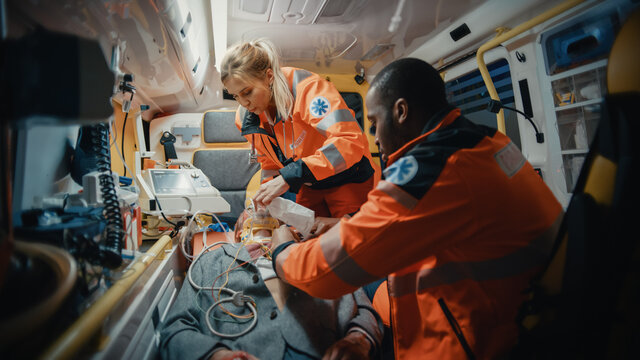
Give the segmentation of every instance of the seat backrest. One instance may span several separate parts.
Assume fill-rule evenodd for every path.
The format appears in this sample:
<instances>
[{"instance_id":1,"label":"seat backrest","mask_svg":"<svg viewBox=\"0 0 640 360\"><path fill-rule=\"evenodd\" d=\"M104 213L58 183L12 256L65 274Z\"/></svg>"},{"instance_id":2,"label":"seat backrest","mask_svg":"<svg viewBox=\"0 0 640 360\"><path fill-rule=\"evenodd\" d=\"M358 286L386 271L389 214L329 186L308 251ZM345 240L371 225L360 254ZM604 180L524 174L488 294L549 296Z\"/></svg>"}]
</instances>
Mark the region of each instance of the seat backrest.
<instances>
[{"instance_id":1,"label":"seat backrest","mask_svg":"<svg viewBox=\"0 0 640 360\"><path fill-rule=\"evenodd\" d=\"M640 312L636 309L640 301L640 276L637 269L640 262L640 237L633 225L637 217L633 209L640 200L638 182L639 148L633 137L639 133L637 105L640 101L640 73L634 59L640 48L640 12L636 11L628 19L617 36L609 57L607 77L609 93L602 104L602 116L592 145L583 166L560 230L554 251L544 272L533 283L530 300L522 307L519 322L521 326L520 341L512 356L519 359L592 358L640 358L640 349L637 345L640 333Z\"/></svg>"},{"instance_id":2,"label":"seat backrest","mask_svg":"<svg viewBox=\"0 0 640 360\"><path fill-rule=\"evenodd\" d=\"M192 164L202 170L221 193L224 198L231 206L230 213L221 215L220 219L232 226L245 207L246 197L259 188L260 172L259 164L249 162L250 148L245 138L241 136L240 132L235 125L235 110L215 110L203 113L202 129L204 148L194 151Z\"/></svg>"}]
</instances>

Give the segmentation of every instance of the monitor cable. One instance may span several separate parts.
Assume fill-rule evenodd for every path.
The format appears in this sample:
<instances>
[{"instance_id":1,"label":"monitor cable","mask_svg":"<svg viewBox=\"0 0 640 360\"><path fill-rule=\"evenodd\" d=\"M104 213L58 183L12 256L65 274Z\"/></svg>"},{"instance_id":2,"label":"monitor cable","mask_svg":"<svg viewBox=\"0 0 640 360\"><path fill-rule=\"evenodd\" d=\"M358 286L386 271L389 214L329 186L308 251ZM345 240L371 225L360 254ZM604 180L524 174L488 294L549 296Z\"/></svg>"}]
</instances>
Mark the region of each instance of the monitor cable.
<instances>
[{"instance_id":1,"label":"monitor cable","mask_svg":"<svg viewBox=\"0 0 640 360\"><path fill-rule=\"evenodd\" d=\"M517 112L522 115L530 122L534 129L536 136L536 143L544 143L544 134L540 132L535 124L531 118L525 113L515 108L510 107L503 105L500 101L491 99L487 106L487 110L493 113L498 113L502 108Z\"/></svg>"}]
</instances>

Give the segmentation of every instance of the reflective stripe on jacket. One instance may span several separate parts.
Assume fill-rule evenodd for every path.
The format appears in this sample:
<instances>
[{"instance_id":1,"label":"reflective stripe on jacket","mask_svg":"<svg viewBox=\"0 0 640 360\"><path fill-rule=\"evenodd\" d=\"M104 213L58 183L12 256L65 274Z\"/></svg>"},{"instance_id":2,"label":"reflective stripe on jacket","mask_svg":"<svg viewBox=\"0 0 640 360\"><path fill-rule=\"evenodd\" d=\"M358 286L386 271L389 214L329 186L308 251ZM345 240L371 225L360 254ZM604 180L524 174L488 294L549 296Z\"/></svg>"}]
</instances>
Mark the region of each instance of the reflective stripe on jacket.
<instances>
[{"instance_id":1,"label":"reflective stripe on jacket","mask_svg":"<svg viewBox=\"0 0 640 360\"><path fill-rule=\"evenodd\" d=\"M470 351L477 358L493 358L506 351L515 343L517 334L516 313L532 275L540 269L548 255L562 215L561 205L517 148L506 136L490 128L476 125L460 115L460 111L449 109L430 120L421 135L390 156L384 179L369 193L368 200L352 219L344 219L320 238L276 249L274 263L278 275L289 283L317 297L334 298L353 291L361 286L388 275L392 327L397 358L465 359Z\"/></svg>"},{"instance_id":2,"label":"reflective stripe on jacket","mask_svg":"<svg viewBox=\"0 0 640 360\"><path fill-rule=\"evenodd\" d=\"M282 71L287 79L294 98L294 102L291 117L285 122L278 116L273 127L268 122L266 114L254 115L240 105L236 114L236 124L243 134L259 153L258 160L264 170L270 171L272 177L277 170L289 185L291 191L297 192L302 184L310 184L311 188L324 189L350 183L360 183L369 179L374 173L377 166L372 160L367 139L356 119L333 84L318 75L302 69L283 67Z\"/></svg>"}]
</instances>

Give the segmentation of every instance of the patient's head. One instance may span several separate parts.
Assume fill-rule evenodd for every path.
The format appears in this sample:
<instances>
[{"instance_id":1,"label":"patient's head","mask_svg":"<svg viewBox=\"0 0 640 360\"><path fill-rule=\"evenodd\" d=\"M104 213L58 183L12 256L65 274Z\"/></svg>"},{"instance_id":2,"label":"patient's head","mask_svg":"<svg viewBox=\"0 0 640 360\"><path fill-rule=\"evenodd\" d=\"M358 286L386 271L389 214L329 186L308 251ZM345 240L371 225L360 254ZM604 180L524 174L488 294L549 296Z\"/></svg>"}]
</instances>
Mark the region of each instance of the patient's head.
<instances>
[{"instance_id":1,"label":"patient's head","mask_svg":"<svg viewBox=\"0 0 640 360\"><path fill-rule=\"evenodd\" d=\"M261 209L254 211L252 207L248 207L247 211L244 211L239 217L236 223L235 234L235 243L242 242L250 254L252 258L256 258L262 255L270 259L271 242L273 230L279 226L278 220L270 216L266 209Z\"/></svg>"}]
</instances>

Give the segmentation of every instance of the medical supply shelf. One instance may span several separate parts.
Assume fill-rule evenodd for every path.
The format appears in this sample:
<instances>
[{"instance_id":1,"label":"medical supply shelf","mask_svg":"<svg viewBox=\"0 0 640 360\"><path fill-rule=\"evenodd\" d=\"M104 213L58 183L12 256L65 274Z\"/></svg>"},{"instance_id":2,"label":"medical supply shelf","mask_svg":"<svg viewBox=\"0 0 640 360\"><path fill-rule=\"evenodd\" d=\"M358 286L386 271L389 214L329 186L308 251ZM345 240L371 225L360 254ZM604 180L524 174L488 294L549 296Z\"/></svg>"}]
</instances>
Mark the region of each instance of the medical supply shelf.
<instances>
[{"instance_id":1,"label":"medical supply shelf","mask_svg":"<svg viewBox=\"0 0 640 360\"><path fill-rule=\"evenodd\" d=\"M592 142L601 116L602 103L607 91L606 76L607 72L608 56L620 26L634 9L638 7L638 2L631 0L611 0L600 2L593 2L570 19L553 25L540 34L536 51L539 78L544 109L548 151L548 171L549 177L545 180L564 207L568 205L579 174Z\"/></svg>"},{"instance_id":2,"label":"medical supply shelf","mask_svg":"<svg viewBox=\"0 0 640 360\"><path fill-rule=\"evenodd\" d=\"M560 153L562 157L562 166L567 194L572 193L579 173L594 136L600 117L601 103L606 91L606 69L607 59L602 59L549 77L554 103L554 116L560 144Z\"/></svg>"},{"instance_id":3,"label":"medical supply shelf","mask_svg":"<svg viewBox=\"0 0 640 360\"><path fill-rule=\"evenodd\" d=\"M566 110L590 105L599 104L602 100L601 98L597 98L599 99L588 100L567 105L561 106L556 106L555 109L557 111Z\"/></svg>"},{"instance_id":4,"label":"medical supply shelf","mask_svg":"<svg viewBox=\"0 0 640 360\"><path fill-rule=\"evenodd\" d=\"M620 25L629 9L635 6L632 2L625 0L615 0L606 2L594 3L569 20L554 25L540 34L537 47L538 71L545 117L546 136L548 149L547 168L548 178L545 180L564 207L568 205L579 174L592 142L601 116L602 102L606 92L606 79L608 55Z\"/></svg>"}]
</instances>

